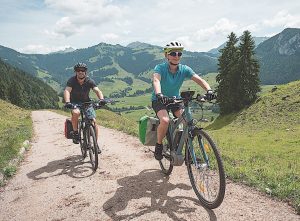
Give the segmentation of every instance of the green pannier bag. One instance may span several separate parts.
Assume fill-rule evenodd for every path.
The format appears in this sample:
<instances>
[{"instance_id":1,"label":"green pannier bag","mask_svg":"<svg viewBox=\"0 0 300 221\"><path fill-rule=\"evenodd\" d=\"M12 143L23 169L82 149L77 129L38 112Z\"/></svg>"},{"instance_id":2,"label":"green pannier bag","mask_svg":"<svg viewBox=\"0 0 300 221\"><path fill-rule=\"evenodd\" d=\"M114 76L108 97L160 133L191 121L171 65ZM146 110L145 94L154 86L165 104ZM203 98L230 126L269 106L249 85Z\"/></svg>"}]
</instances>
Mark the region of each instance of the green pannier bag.
<instances>
[{"instance_id":1,"label":"green pannier bag","mask_svg":"<svg viewBox=\"0 0 300 221\"><path fill-rule=\"evenodd\" d=\"M155 146L157 139L157 127L159 124L159 119L145 115L146 116L142 116L139 121L139 138L142 144L146 145L147 146Z\"/></svg>"}]
</instances>

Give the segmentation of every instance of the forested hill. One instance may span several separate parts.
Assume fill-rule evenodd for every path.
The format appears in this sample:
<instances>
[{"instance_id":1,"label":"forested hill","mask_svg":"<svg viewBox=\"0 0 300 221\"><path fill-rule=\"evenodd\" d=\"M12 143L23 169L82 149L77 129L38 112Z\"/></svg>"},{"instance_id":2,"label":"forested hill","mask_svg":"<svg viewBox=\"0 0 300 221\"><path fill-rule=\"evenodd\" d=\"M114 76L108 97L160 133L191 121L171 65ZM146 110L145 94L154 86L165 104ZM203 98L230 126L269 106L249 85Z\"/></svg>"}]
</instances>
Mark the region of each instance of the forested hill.
<instances>
[{"instance_id":1,"label":"forested hill","mask_svg":"<svg viewBox=\"0 0 300 221\"><path fill-rule=\"evenodd\" d=\"M57 108L58 108L58 97L56 92L48 85L42 81L4 62L0 58L0 98L20 107L31 109Z\"/></svg>"}]
</instances>

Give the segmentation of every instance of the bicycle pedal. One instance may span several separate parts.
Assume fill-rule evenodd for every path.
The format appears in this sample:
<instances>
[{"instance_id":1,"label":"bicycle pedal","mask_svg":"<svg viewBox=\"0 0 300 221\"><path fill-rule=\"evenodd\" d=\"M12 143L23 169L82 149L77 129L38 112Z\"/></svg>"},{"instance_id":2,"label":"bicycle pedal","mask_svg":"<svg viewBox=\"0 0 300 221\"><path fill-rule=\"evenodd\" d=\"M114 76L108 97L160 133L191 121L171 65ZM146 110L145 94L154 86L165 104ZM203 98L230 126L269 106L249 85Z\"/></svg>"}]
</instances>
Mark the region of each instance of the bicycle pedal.
<instances>
[{"instance_id":1,"label":"bicycle pedal","mask_svg":"<svg viewBox=\"0 0 300 221\"><path fill-rule=\"evenodd\" d=\"M154 153L154 151L149 148L148 151Z\"/></svg>"}]
</instances>

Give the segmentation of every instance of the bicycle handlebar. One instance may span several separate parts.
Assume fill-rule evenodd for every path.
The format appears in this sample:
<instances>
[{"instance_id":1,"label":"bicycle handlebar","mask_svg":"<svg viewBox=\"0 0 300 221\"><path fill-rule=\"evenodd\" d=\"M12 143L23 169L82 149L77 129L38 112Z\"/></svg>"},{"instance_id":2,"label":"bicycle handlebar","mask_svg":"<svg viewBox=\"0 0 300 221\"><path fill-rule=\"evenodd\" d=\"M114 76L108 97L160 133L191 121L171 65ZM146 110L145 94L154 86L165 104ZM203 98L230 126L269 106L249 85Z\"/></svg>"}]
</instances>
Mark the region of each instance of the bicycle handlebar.
<instances>
[{"instance_id":1,"label":"bicycle handlebar","mask_svg":"<svg viewBox=\"0 0 300 221\"><path fill-rule=\"evenodd\" d=\"M94 100L90 101L84 102L80 104L72 103L73 106L67 109L74 109L78 108L81 109L86 107L90 105L92 105L94 109L99 109L107 104L113 104L117 101L115 101L111 99L102 99L104 100L92 101Z\"/></svg>"},{"instance_id":2,"label":"bicycle handlebar","mask_svg":"<svg viewBox=\"0 0 300 221\"><path fill-rule=\"evenodd\" d=\"M196 100L198 102L204 102L209 101L206 96L207 95L203 95L197 94L196 97L191 96L189 97L182 98L170 97L167 98L167 102L166 105L171 104L179 103L188 102L194 100Z\"/></svg>"}]
</instances>

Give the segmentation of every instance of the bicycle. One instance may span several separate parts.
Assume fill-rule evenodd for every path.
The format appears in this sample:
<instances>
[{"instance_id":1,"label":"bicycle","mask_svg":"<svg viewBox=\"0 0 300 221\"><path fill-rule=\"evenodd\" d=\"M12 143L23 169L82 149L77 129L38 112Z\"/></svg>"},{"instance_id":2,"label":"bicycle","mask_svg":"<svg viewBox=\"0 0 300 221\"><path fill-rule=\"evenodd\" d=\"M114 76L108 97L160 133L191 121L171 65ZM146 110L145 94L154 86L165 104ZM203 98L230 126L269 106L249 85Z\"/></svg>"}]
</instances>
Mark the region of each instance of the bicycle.
<instances>
[{"instance_id":1,"label":"bicycle","mask_svg":"<svg viewBox=\"0 0 300 221\"><path fill-rule=\"evenodd\" d=\"M197 120L193 118L190 107L190 102L193 100L200 103L204 102L206 97L199 94L194 98L195 91L186 91L181 93L181 98L167 98L167 105L177 103L183 103L184 107L184 113L178 118L171 117L166 136L163 141L163 159L159 161L162 172L166 175L170 175L173 169L173 166L181 166L185 162L192 187L201 204L207 208L212 209L217 208L222 202L224 198L226 185L224 168L220 154L216 145L210 136L200 127L196 126ZM182 154L184 149L184 157Z\"/></svg>"},{"instance_id":2,"label":"bicycle","mask_svg":"<svg viewBox=\"0 0 300 221\"><path fill-rule=\"evenodd\" d=\"M95 110L102 108L106 103L113 103L113 101L111 100L106 100L108 99L104 100L105 104L101 104L100 102L91 101L87 102L84 102L80 104L73 104L72 110L78 108L80 111L80 118L78 122L78 131L80 147L83 159L85 159L87 155L88 151L92 167L93 170L96 171L98 167L98 154L102 152L101 151L97 142L95 125L92 119L89 119L87 115L87 109L92 106Z\"/></svg>"}]
</instances>

